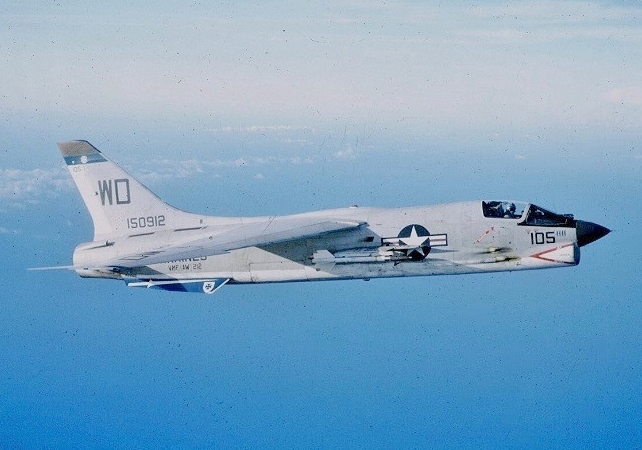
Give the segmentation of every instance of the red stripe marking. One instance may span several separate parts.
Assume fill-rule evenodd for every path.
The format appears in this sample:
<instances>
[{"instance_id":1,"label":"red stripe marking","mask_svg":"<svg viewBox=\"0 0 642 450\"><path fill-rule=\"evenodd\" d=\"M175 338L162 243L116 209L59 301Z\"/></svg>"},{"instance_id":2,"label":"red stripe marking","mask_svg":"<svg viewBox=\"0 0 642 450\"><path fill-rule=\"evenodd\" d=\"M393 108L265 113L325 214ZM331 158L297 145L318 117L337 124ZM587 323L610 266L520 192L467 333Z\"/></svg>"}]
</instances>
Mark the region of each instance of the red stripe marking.
<instances>
[{"instance_id":1,"label":"red stripe marking","mask_svg":"<svg viewBox=\"0 0 642 450\"><path fill-rule=\"evenodd\" d=\"M568 264L574 264L574 261L573 263L564 261L560 261L555 259L549 258L544 257L543 255L571 246L573 246L573 244L568 244L548 250L532 255L532 257L547 261Z\"/></svg>"}]
</instances>

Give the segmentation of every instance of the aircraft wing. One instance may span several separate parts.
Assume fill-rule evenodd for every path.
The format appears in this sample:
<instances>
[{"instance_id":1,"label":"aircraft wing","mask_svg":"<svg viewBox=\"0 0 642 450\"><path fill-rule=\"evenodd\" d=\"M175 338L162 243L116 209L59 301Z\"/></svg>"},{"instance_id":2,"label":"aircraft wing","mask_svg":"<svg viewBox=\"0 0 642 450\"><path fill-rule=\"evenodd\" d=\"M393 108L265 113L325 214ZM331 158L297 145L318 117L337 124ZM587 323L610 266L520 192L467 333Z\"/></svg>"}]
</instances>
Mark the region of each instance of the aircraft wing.
<instances>
[{"instance_id":1,"label":"aircraft wing","mask_svg":"<svg viewBox=\"0 0 642 450\"><path fill-rule=\"evenodd\" d=\"M127 254L109 262L104 266L129 268L213 255L225 253L242 248L264 246L315 237L334 232L356 229L366 224L365 222L342 220L335 220L315 217L307 218L297 218L293 217L283 218L276 217L265 221L239 225L216 234L207 234L205 228L199 238L165 246L149 251Z\"/></svg>"}]
</instances>

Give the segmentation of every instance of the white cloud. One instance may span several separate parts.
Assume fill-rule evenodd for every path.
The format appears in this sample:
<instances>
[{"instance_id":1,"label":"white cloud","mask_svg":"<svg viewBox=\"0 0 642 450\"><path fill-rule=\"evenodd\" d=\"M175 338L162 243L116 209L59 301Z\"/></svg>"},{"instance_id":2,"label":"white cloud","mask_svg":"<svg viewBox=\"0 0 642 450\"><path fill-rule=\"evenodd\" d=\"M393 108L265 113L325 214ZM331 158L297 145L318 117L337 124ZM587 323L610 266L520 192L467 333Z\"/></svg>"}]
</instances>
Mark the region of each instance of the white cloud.
<instances>
[{"instance_id":1,"label":"white cloud","mask_svg":"<svg viewBox=\"0 0 642 450\"><path fill-rule=\"evenodd\" d=\"M71 191L73 183L66 169L48 169L50 170L36 169L27 170L19 169L0 169L0 201L4 201L15 206L25 203L37 202L47 198L53 198L59 196L61 192Z\"/></svg>"},{"instance_id":2,"label":"white cloud","mask_svg":"<svg viewBox=\"0 0 642 450\"><path fill-rule=\"evenodd\" d=\"M309 129L306 127L300 128L289 125L251 125L247 126L232 127L230 126L223 127L219 129L212 130L213 132L234 133L241 133L245 134L250 133L281 132L295 130L302 130Z\"/></svg>"},{"instance_id":3,"label":"white cloud","mask_svg":"<svg viewBox=\"0 0 642 450\"><path fill-rule=\"evenodd\" d=\"M285 134L313 123L318 130L348 120L358 124L375 121L382 128L409 117L404 128L429 132L509 124L533 127L570 122L564 105L574 104L572 124L605 124L604 113L591 102L608 79L629 85L632 75L642 71L642 61L634 57L642 39L639 13L636 3L564 1L478 2L476 6L454 3L416 2L351 2L336 9L309 4L283 14L269 2L249 7L219 5L216 19L203 13L204 6L146 15L143 27L126 12L132 7L103 10L101 15L85 16L80 8L71 15L62 6L58 15L6 16L5 46L0 48L0 76L4 81L3 102L16 114L73 110L79 115L117 117L211 119L214 133ZM258 125L226 126L241 117ZM24 20L38 26L24 26Z\"/></svg>"},{"instance_id":4,"label":"white cloud","mask_svg":"<svg viewBox=\"0 0 642 450\"><path fill-rule=\"evenodd\" d=\"M310 156L304 157L295 156L295 157L288 158L288 161L293 165L307 164L311 164L314 163L314 159Z\"/></svg>"},{"instance_id":5,"label":"white cloud","mask_svg":"<svg viewBox=\"0 0 642 450\"><path fill-rule=\"evenodd\" d=\"M14 229L10 229L0 226L0 235L9 234L19 234L20 232L20 230Z\"/></svg>"},{"instance_id":6,"label":"white cloud","mask_svg":"<svg viewBox=\"0 0 642 450\"><path fill-rule=\"evenodd\" d=\"M341 25L356 25L362 23L363 23L363 19L354 18L346 17L337 17L330 22L335 23Z\"/></svg>"},{"instance_id":7,"label":"white cloud","mask_svg":"<svg viewBox=\"0 0 642 450\"><path fill-rule=\"evenodd\" d=\"M199 174L207 174L208 177L217 177L221 175L213 172L213 169L225 169L255 167L275 165L306 165L314 163L314 159L309 156L271 156L245 156L234 159L224 160L199 160L195 159L183 160L175 160L166 158L158 160L151 160L147 162L143 170L139 169L132 171L136 178L144 182L157 183L177 178L187 178ZM263 175L259 173L255 177L262 180Z\"/></svg>"},{"instance_id":8,"label":"white cloud","mask_svg":"<svg viewBox=\"0 0 642 450\"><path fill-rule=\"evenodd\" d=\"M196 159L180 160L166 158L147 161L144 167L138 167L128 169L135 177L144 183L159 183L178 178L188 178L201 173L213 178L221 176L212 169L224 169L281 165L301 165L315 163L311 156L246 156L233 159L201 160ZM52 168L50 169L0 169L0 201L4 206L21 207L27 204L36 204L45 200L59 197L63 193L70 193L75 191L75 186L71 177L65 168ZM255 177L258 181L264 178L263 173L257 173Z\"/></svg>"},{"instance_id":9,"label":"white cloud","mask_svg":"<svg viewBox=\"0 0 642 450\"><path fill-rule=\"evenodd\" d=\"M630 86L626 87L612 89L606 92L605 96L607 100L612 103L619 104L642 105L642 87L638 86Z\"/></svg>"},{"instance_id":10,"label":"white cloud","mask_svg":"<svg viewBox=\"0 0 642 450\"><path fill-rule=\"evenodd\" d=\"M356 159L356 152L352 146L353 145L346 145L346 147L342 150L340 150L334 153L335 158L343 160L352 160Z\"/></svg>"},{"instance_id":11,"label":"white cloud","mask_svg":"<svg viewBox=\"0 0 642 450\"><path fill-rule=\"evenodd\" d=\"M511 22L525 23L524 22L542 25L548 24L561 25L575 24L606 23L613 21L630 21L640 9L636 5L612 4L574 0L554 1L519 2L504 3L486 2L466 9L466 13L487 20L505 20Z\"/></svg>"}]
</instances>

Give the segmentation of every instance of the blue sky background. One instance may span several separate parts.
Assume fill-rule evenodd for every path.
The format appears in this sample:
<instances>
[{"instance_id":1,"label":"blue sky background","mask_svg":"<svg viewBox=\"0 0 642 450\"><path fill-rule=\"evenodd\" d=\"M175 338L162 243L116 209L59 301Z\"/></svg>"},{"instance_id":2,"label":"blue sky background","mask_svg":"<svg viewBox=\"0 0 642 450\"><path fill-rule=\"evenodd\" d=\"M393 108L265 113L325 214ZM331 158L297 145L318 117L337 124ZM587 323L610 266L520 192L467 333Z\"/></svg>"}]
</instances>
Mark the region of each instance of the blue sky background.
<instances>
[{"instance_id":1,"label":"blue sky background","mask_svg":"<svg viewBox=\"0 0 642 450\"><path fill-rule=\"evenodd\" d=\"M642 252L638 231L642 206L642 29L638 2L401 2L236 3L130 2L9 2L0 5L0 358L0 447L299 447L626 448L642 446L642 348L639 344ZM284 214L354 204L380 206L416 205L485 198L517 198L605 225L616 232L583 249L581 265L568 269L473 276L227 287L212 297L130 289L117 282L79 279L72 271L26 272L27 267L69 264L74 245L91 239L93 226L54 143L78 138L89 140L172 204L186 210L223 215Z\"/></svg>"}]
</instances>

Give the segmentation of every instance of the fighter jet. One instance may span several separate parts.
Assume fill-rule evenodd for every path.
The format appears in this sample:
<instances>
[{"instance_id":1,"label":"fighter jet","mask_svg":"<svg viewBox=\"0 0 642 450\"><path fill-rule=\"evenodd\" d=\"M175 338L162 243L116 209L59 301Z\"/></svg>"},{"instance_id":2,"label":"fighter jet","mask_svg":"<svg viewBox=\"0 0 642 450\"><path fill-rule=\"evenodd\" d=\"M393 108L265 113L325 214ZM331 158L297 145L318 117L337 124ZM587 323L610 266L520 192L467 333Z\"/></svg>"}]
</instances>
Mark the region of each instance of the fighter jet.
<instances>
[{"instance_id":1,"label":"fighter jet","mask_svg":"<svg viewBox=\"0 0 642 450\"><path fill-rule=\"evenodd\" d=\"M93 221L94 236L92 241L78 245L73 253L73 265L65 267L75 270L81 277L123 280L129 286L211 294L225 285L237 284L418 276L507 271L576 266L580 260L580 248L608 234L610 230L598 224L575 219L572 214L557 214L533 204L513 201L485 200L418 207L388 209L368 207L353 207L282 216L250 217L215 217L185 212L168 205L88 142L80 140L57 144Z\"/></svg>"}]
</instances>

